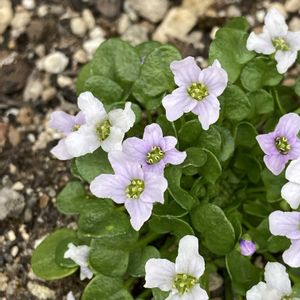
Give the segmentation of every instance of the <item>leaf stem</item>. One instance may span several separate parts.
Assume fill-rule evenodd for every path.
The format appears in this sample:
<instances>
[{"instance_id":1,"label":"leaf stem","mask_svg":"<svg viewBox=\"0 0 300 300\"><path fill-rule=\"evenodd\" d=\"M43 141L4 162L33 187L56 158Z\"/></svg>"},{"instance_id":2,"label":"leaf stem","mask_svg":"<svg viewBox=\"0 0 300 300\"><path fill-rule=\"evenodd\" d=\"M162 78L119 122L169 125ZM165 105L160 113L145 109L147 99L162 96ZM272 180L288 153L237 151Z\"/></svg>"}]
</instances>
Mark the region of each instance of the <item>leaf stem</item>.
<instances>
[{"instance_id":1,"label":"leaf stem","mask_svg":"<svg viewBox=\"0 0 300 300\"><path fill-rule=\"evenodd\" d=\"M134 245L134 249L143 247L147 245L151 242L157 239L160 235L156 233L152 232L150 232L141 239Z\"/></svg>"},{"instance_id":2,"label":"leaf stem","mask_svg":"<svg viewBox=\"0 0 300 300\"><path fill-rule=\"evenodd\" d=\"M147 297L151 295L152 291L151 289L145 289L138 297L138 298L142 298L147 299Z\"/></svg>"},{"instance_id":3,"label":"leaf stem","mask_svg":"<svg viewBox=\"0 0 300 300\"><path fill-rule=\"evenodd\" d=\"M272 88L275 99L278 107L281 114L282 115L286 114L285 113L285 112L282 106L279 98L278 91L277 92L276 88Z\"/></svg>"}]
</instances>

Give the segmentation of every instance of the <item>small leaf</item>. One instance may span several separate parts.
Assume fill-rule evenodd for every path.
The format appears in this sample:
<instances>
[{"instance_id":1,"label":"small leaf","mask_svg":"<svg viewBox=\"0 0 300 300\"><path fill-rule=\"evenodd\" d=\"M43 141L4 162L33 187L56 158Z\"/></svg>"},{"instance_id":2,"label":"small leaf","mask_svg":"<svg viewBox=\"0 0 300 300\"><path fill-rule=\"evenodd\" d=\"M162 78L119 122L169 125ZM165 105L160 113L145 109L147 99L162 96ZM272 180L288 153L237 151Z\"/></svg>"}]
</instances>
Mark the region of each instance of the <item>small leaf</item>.
<instances>
[{"instance_id":1,"label":"small leaf","mask_svg":"<svg viewBox=\"0 0 300 300\"><path fill-rule=\"evenodd\" d=\"M76 92L78 96L81 93L86 91L84 87L86 81L91 75L92 77L91 68L91 63L87 63L89 64L84 65L81 69L78 75L76 82Z\"/></svg>"},{"instance_id":2,"label":"small leaf","mask_svg":"<svg viewBox=\"0 0 300 300\"><path fill-rule=\"evenodd\" d=\"M269 171L268 169L264 169L261 174L266 190L267 195L266 197L268 202L277 202L281 200L281 190L282 186L286 183L285 177L283 171L280 175L276 176Z\"/></svg>"},{"instance_id":3,"label":"small leaf","mask_svg":"<svg viewBox=\"0 0 300 300\"><path fill-rule=\"evenodd\" d=\"M255 91L254 91L247 94L248 98L251 103L253 110L254 117L256 115L268 114L273 112L274 110L274 100L271 94L270 94L266 91L262 89L259 90Z\"/></svg>"},{"instance_id":4,"label":"small leaf","mask_svg":"<svg viewBox=\"0 0 300 300\"><path fill-rule=\"evenodd\" d=\"M257 144L256 137L258 134L255 128L251 123L245 122L241 122L236 128L235 136L235 140L236 146L241 146L251 148L256 144Z\"/></svg>"},{"instance_id":5,"label":"small leaf","mask_svg":"<svg viewBox=\"0 0 300 300\"><path fill-rule=\"evenodd\" d=\"M199 167L203 166L206 162L207 160L207 156L206 152L202 149L197 147L191 147L186 149L187 157L183 163L182 162L182 167L186 167L190 166Z\"/></svg>"}]
</instances>

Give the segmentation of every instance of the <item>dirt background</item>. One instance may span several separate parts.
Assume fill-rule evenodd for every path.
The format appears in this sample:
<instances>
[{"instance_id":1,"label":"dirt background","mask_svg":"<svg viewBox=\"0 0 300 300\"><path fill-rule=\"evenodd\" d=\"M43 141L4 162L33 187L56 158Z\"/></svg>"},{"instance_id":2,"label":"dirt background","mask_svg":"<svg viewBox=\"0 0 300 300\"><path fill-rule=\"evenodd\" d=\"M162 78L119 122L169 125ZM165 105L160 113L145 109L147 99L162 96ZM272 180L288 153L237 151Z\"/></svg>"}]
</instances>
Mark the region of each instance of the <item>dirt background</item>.
<instances>
[{"instance_id":1,"label":"dirt background","mask_svg":"<svg viewBox=\"0 0 300 300\"><path fill-rule=\"evenodd\" d=\"M88 62L98 45L110 37L119 36L135 45L150 39L154 39L174 44L181 50L184 56L191 55L196 56L201 66L207 66L208 47L216 32L229 17L244 15L253 27L260 29L266 12L271 6L276 7L286 15L291 31L300 30L300 21L299 16L300 0L279 1L227 0L80 0L0 0L0 190L0 300L63 299L71 289L78 296L86 282L80 282L76 276L52 283L42 281L35 277L30 266L30 258L35 245L48 233L63 225L72 226L73 219L60 215L55 208L56 195L70 178L68 162L61 162L52 157L49 151L57 142L60 135L48 127L49 114L56 109L72 113L76 112L75 78L81 66ZM219 289L222 285L222 278L212 278L212 289ZM293 84L294 79L286 77L285 84ZM299 70L295 68L290 73L295 75Z\"/></svg>"}]
</instances>

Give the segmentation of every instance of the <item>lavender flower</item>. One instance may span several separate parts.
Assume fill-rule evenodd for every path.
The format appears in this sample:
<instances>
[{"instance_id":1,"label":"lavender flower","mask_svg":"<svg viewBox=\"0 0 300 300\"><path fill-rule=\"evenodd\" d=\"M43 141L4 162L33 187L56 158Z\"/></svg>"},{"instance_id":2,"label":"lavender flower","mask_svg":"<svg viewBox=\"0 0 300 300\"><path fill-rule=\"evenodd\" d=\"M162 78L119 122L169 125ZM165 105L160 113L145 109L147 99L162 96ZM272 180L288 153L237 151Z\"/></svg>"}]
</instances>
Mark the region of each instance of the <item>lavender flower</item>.
<instances>
[{"instance_id":1,"label":"lavender flower","mask_svg":"<svg viewBox=\"0 0 300 300\"><path fill-rule=\"evenodd\" d=\"M254 242L250 240L242 239L239 243L240 247L240 251L242 255L247 256L251 256L255 253L256 249L256 246Z\"/></svg>"},{"instance_id":2,"label":"lavender flower","mask_svg":"<svg viewBox=\"0 0 300 300\"><path fill-rule=\"evenodd\" d=\"M177 165L181 163L185 160L186 156L186 152L181 152L176 149L175 146L177 143L177 139L172 136L168 136L164 137L161 128L158 124L152 124L145 127L143 139L141 139L134 137L126 139L123 143L123 152L137 162L140 163L145 170L154 172L162 175L166 163Z\"/></svg>"},{"instance_id":3,"label":"lavender flower","mask_svg":"<svg viewBox=\"0 0 300 300\"><path fill-rule=\"evenodd\" d=\"M290 266L295 268L300 267L300 212L288 212L276 211L271 213L269 217L269 226L270 232L274 235L280 236L284 236L291 240L291 245L283 254L283 258L284 262Z\"/></svg>"},{"instance_id":4,"label":"lavender flower","mask_svg":"<svg viewBox=\"0 0 300 300\"><path fill-rule=\"evenodd\" d=\"M97 177L91 182L90 189L93 194L100 198L110 198L115 202L119 204L124 203L125 207L129 213L132 226L135 230L139 230L142 226L151 216L153 205L155 202L164 203L164 193L167 188L167 181L163 176L155 173L143 170L139 163L132 161L132 159L120 151L115 151L108 154L108 157L115 173L114 175L108 174L102 174Z\"/></svg>"},{"instance_id":5,"label":"lavender flower","mask_svg":"<svg viewBox=\"0 0 300 300\"><path fill-rule=\"evenodd\" d=\"M84 113L80 112L75 116L70 115L62 111L56 111L51 114L49 125L50 127L59 131L65 135L53 149L52 147L51 153L59 159L62 160L67 160L73 157L69 152L66 146L66 140L71 133L79 129L81 125L85 124L85 119L83 114Z\"/></svg>"},{"instance_id":6,"label":"lavender flower","mask_svg":"<svg viewBox=\"0 0 300 300\"><path fill-rule=\"evenodd\" d=\"M289 113L281 117L274 131L270 133L258 135L256 138L261 148L266 155L264 157L264 161L267 167L274 175L278 175L282 172L285 167L286 163L290 160L294 160L300 156L300 141L297 135L300 129L300 118L297 114L293 113Z\"/></svg>"},{"instance_id":7,"label":"lavender flower","mask_svg":"<svg viewBox=\"0 0 300 300\"><path fill-rule=\"evenodd\" d=\"M182 60L172 62L170 67L174 75L174 80L178 87L171 94L164 97L162 103L166 111L166 116L169 121L174 121L181 117L185 113L192 112L197 115L201 124L203 129L207 130L209 126L217 121L219 117L220 104L217 97L221 95L227 86L228 78L226 71L221 66L218 60L214 61L213 65L203 70L198 67L193 57L188 57Z\"/></svg>"}]
</instances>

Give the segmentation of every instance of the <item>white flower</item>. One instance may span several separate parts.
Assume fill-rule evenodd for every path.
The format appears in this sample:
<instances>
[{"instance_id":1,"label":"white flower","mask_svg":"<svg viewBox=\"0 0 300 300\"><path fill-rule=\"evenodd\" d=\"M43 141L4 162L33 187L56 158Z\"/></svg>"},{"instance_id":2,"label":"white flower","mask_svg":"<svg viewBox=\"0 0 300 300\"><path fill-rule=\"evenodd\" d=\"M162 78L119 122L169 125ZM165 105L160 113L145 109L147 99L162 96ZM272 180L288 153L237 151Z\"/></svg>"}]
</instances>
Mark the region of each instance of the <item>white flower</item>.
<instances>
[{"instance_id":1,"label":"white flower","mask_svg":"<svg viewBox=\"0 0 300 300\"><path fill-rule=\"evenodd\" d=\"M246 294L246 300L279 300L284 299L299 300L299 298L289 298L292 292L291 283L285 268L282 264L275 262L270 262L266 264L264 276L266 282L260 282L256 285L251 288ZM288 298L283 298L286 296Z\"/></svg>"},{"instance_id":2,"label":"white flower","mask_svg":"<svg viewBox=\"0 0 300 300\"><path fill-rule=\"evenodd\" d=\"M104 151L109 152L115 150L121 150L122 146L122 142L125 134L133 125L135 120L135 115L131 108L131 103L127 102L124 109L115 109L107 113L102 103L89 92L83 92L78 99L78 106L84 115L86 123L77 130L68 135L65 141L65 143L69 153L74 157L82 156L82 155L93 152L101 146Z\"/></svg>"},{"instance_id":3,"label":"white flower","mask_svg":"<svg viewBox=\"0 0 300 300\"><path fill-rule=\"evenodd\" d=\"M68 250L64 253L64 258L69 258L75 262L76 264L80 266L80 279L83 280L86 278L91 279L93 276L93 272L89 269L88 264L88 259L89 255L90 247L86 246L87 245L75 246L74 244L70 243L68 245Z\"/></svg>"},{"instance_id":4,"label":"white flower","mask_svg":"<svg viewBox=\"0 0 300 300\"><path fill-rule=\"evenodd\" d=\"M170 291L169 297L165 300L207 300L208 296L206 291L199 286L199 279L204 272L205 268L205 263L203 257L198 252L198 239L193 236L187 235L180 240L179 244L178 255L176 259L175 264L167 259L152 259L148 260L145 267L146 274L145 281L146 279L145 288L158 288L164 291Z\"/></svg>"},{"instance_id":5,"label":"white flower","mask_svg":"<svg viewBox=\"0 0 300 300\"><path fill-rule=\"evenodd\" d=\"M300 159L299 159L292 161L289 165L286 170L285 176L288 181L289 179L289 182L285 184L282 188L281 193L282 198L286 200L293 209L297 209L299 207L300 203Z\"/></svg>"},{"instance_id":6,"label":"white flower","mask_svg":"<svg viewBox=\"0 0 300 300\"><path fill-rule=\"evenodd\" d=\"M67 295L66 300L76 300L71 290Z\"/></svg>"},{"instance_id":7,"label":"white flower","mask_svg":"<svg viewBox=\"0 0 300 300\"><path fill-rule=\"evenodd\" d=\"M271 9L268 13L265 18L265 25L263 28L263 32L260 34L251 33L247 41L247 49L251 51L253 50L258 53L269 55L275 53L275 59L277 62L277 69L280 74L285 73L290 66L295 62L297 57L297 53L300 49L300 31L294 32L290 32L282 14L276 9Z\"/></svg>"}]
</instances>

